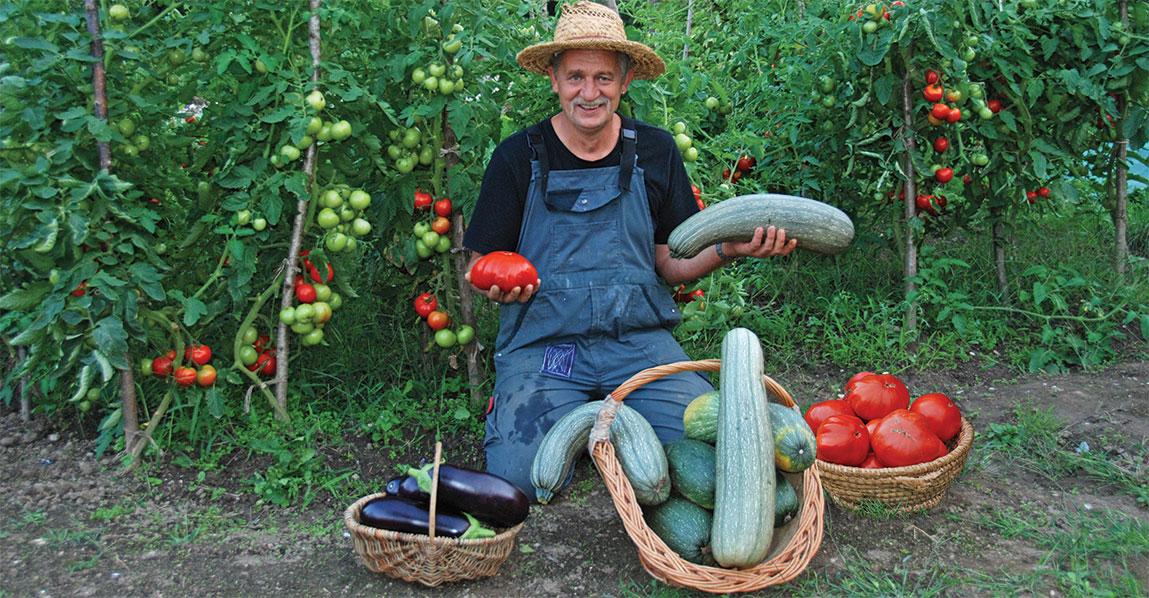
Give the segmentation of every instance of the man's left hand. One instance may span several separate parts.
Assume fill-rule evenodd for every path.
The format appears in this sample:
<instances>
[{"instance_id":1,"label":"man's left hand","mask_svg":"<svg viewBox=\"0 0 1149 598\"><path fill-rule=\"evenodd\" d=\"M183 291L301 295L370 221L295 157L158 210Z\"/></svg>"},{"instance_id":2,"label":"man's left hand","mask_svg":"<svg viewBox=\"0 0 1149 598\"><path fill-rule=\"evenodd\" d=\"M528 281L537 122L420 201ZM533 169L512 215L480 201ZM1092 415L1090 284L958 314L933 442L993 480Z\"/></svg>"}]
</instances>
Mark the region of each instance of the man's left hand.
<instances>
[{"instance_id":1,"label":"man's left hand","mask_svg":"<svg viewBox=\"0 0 1149 598\"><path fill-rule=\"evenodd\" d=\"M724 242L723 250L729 257L746 257L763 258L788 255L797 245L797 238L787 241L785 230L771 226L765 229L761 227L756 228L752 239L747 242Z\"/></svg>"}]
</instances>

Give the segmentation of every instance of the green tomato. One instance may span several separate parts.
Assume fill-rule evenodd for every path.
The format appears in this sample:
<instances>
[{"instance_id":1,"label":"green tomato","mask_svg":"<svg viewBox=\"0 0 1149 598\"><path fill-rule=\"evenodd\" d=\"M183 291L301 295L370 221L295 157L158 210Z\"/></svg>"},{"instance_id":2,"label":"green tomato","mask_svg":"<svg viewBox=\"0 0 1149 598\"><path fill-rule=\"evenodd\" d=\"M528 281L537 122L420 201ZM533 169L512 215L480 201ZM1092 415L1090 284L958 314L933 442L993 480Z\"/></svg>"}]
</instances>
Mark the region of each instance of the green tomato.
<instances>
[{"instance_id":1,"label":"green tomato","mask_svg":"<svg viewBox=\"0 0 1149 598\"><path fill-rule=\"evenodd\" d=\"M351 207L356 210L364 210L370 205L371 199L370 195L364 191L360 190L356 190L351 192L348 202Z\"/></svg>"},{"instance_id":2,"label":"green tomato","mask_svg":"<svg viewBox=\"0 0 1149 598\"><path fill-rule=\"evenodd\" d=\"M349 223L353 221L356 217L357 211L348 205L342 205L339 210L339 215L342 223ZM345 230L340 232L346 232Z\"/></svg>"},{"instance_id":3,"label":"green tomato","mask_svg":"<svg viewBox=\"0 0 1149 598\"><path fill-rule=\"evenodd\" d=\"M697 161L699 154L697 147L689 147L683 153L683 157L686 162L693 162Z\"/></svg>"},{"instance_id":4,"label":"green tomato","mask_svg":"<svg viewBox=\"0 0 1149 598\"><path fill-rule=\"evenodd\" d=\"M139 151L143 151L147 150L150 145L150 139L146 135L140 134L132 137L132 144L136 146Z\"/></svg>"},{"instance_id":5,"label":"green tomato","mask_svg":"<svg viewBox=\"0 0 1149 598\"><path fill-rule=\"evenodd\" d=\"M829 94L833 92L836 86L835 80L827 75L823 75L820 79L820 88L823 94Z\"/></svg>"},{"instance_id":6,"label":"green tomato","mask_svg":"<svg viewBox=\"0 0 1149 598\"><path fill-rule=\"evenodd\" d=\"M249 326L244 329L241 336L242 343L253 344L258 340L258 331L253 327Z\"/></svg>"},{"instance_id":7,"label":"green tomato","mask_svg":"<svg viewBox=\"0 0 1149 598\"><path fill-rule=\"evenodd\" d=\"M408 149L413 149L418 146L421 141L421 132L415 128L410 128L405 130L402 136L401 143L402 146Z\"/></svg>"},{"instance_id":8,"label":"green tomato","mask_svg":"<svg viewBox=\"0 0 1149 598\"><path fill-rule=\"evenodd\" d=\"M418 154L418 163L427 167L433 163L436 153L434 148L429 145L425 145L420 150Z\"/></svg>"},{"instance_id":9,"label":"green tomato","mask_svg":"<svg viewBox=\"0 0 1149 598\"><path fill-rule=\"evenodd\" d=\"M308 135L304 135L296 145L295 145L298 149L303 150L311 146L314 142L313 136Z\"/></svg>"},{"instance_id":10,"label":"green tomato","mask_svg":"<svg viewBox=\"0 0 1149 598\"><path fill-rule=\"evenodd\" d=\"M268 72L268 68L264 62L260 59L257 59L254 64L254 67L257 72L261 74L265 74Z\"/></svg>"},{"instance_id":11,"label":"green tomato","mask_svg":"<svg viewBox=\"0 0 1149 598\"><path fill-rule=\"evenodd\" d=\"M306 126L305 133L307 135L314 136L320 131L323 125L322 119L316 116L310 117Z\"/></svg>"},{"instance_id":12,"label":"green tomato","mask_svg":"<svg viewBox=\"0 0 1149 598\"><path fill-rule=\"evenodd\" d=\"M134 122L128 118L124 118L119 121L116 126L120 133L126 138L131 136L136 130L136 126Z\"/></svg>"},{"instance_id":13,"label":"green tomato","mask_svg":"<svg viewBox=\"0 0 1149 598\"><path fill-rule=\"evenodd\" d=\"M122 21L130 18L130 12L128 8L122 4L113 4L108 10L108 14L113 20Z\"/></svg>"},{"instance_id":14,"label":"green tomato","mask_svg":"<svg viewBox=\"0 0 1149 598\"><path fill-rule=\"evenodd\" d=\"M206 62L210 56L202 48L197 47L192 50L191 57L194 62Z\"/></svg>"},{"instance_id":15,"label":"green tomato","mask_svg":"<svg viewBox=\"0 0 1149 598\"><path fill-rule=\"evenodd\" d=\"M328 208L339 208L343 203L343 198L339 191L333 189L329 189L324 191L321 197L323 205Z\"/></svg>"},{"instance_id":16,"label":"green tomato","mask_svg":"<svg viewBox=\"0 0 1149 598\"><path fill-rule=\"evenodd\" d=\"M417 85L422 85L427 78L427 74L425 70L421 68L416 68L412 74L412 82Z\"/></svg>"},{"instance_id":17,"label":"green tomato","mask_svg":"<svg viewBox=\"0 0 1149 598\"><path fill-rule=\"evenodd\" d=\"M253 218L252 225L253 229L257 231L261 231L265 230L268 224L267 220L261 217Z\"/></svg>"},{"instance_id":18,"label":"green tomato","mask_svg":"<svg viewBox=\"0 0 1149 598\"><path fill-rule=\"evenodd\" d=\"M280 148L279 154L288 162L298 159L300 156L300 149L292 145L285 145Z\"/></svg>"},{"instance_id":19,"label":"green tomato","mask_svg":"<svg viewBox=\"0 0 1149 598\"><path fill-rule=\"evenodd\" d=\"M248 225L251 221L252 217L252 211L245 209L236 212L237 224L240 226L244 226Z\"/></svg>"},{"instance_id":20,"label":"green tomato","mask_svg":"<svg viewBox=\"0 0 1149 598\"><path fill-rule=\"evenodd\" d=\"M414 225L412 229L413 235L420 238L430 230L428 223L424 221L419 221Z\"/></svg>"},{"instance_id":21,"label":"green tomato","mask_svg":"<svg viewBox=\"0 0 1149 598\"><path fill-rule=\"evenodd\" d=\"M297 322L289 327L290 329L297 334L304 335L309 333L315 330L315 325L310 322Z\"/></svg>"},{"instance_id":22,"label":"green tomato","mask_svg":"<svg viewBox=\"0 0 1149 598\"><path fill-rule=\"evenodd\" d=\"M461 50L462 42L459 36L452 36L452 38L443 42L442 44L442 48L447 54L452 55Z\"/></svg>"},{"instance_id":23,"label":"green tomato","mask_svg":"<svg viewBox=\"0 0 1149 598\"><path fill-rule=\"evenodd\" d=\"M330 208L323 208L317 215L316 220L320 227L326 230L334 229L340 222L339 214Z\"/></svg>"},{"instance_id":24,"label":"green tomato","mask_svg":"<svg viewBox=\"0 0 1149 598\"><path fill-rule=\"evenodd\" d=\"M464 70L462 66L456 63L450 67L450 78L456 80L461 79L464 75Z\"/></svg>"},{"instance_id":25,"label":"green tomato","mask_svg":"<svg viewBox=\"0 0 1149 598\"><path fill-rule=\"evenodd\" d=\"M466 345L472 342L475 337L475 331L470 325L462 325L459 329L456 335L458 344L461 345Z\"/></svg>"},{"instance_id":26,"label":"green tomato","mask_svg":"<svg viewBox=\"0 0 1149 598\"><path fill-rule=\"evenodd\" d=\"M719 107L720 102L717 97L712 96L708 96L704 102L705 107L710 110L714 110Z\"/></svg>"},{"instance_id":27,"label":"green tomato","mask_svg":"<svg viewBox=\"0 0 1149 598\"><path fill-rule=\"evenodd\" d=\"M332 252L341 252L348 248L349 239L346 234L339 232L335 232L329 235L328 235L325 241L325 247Z\"/></svg>"},{"instance_id":28,"label":"green tomato","mask_svg":"<svg viewBox=\"0 0 1149 598\"><path fill-rule=\"evenodd\" d=\"M351 224L351 231L354 236L362 237L370 233L372 229L371 224L366 220L362 218L355 218Z\"/></svg>"},{"instance_id":29,"label":"green tomato","mask_svg":"<svg viewBox=\"0 0 1149 598\"><path fill-rule=\"evenodd\" d=\"M326 101L323 93L318 90L314 90L306 96L305 100L310 108L317 112L323 110L326 105Z\"/></svg>"},{"instance_id":30,"label":"green tomato","mask_svg":"<svg viewBox=\"0 0 1149 598\"><path fill-rule=\"evenodd\" d=\"M433 76L429 76L424 82L423 85L424 89L433 92L437 91L439 87L439 79Z\"/></svg>"},{"instance_id":31,"label":"green tomato","mask_svg":"<svg viewBox=\"0 0 1149 598\"><path fill-rule=\"evenodd\" d=\"M432 249L427 246L421 239L416 239L415 244L416 252L419 258L424 259L430 258L433 254Z\"/></svg>"},{"instance_id":32,"label":"green tomato","mask_svg":"<svg viewBox=\"0 0 1149 598\"><path fill-rule=\"evenodd\" d=\"M259 354L252 345L244 345L239 348L238 356L242 364L246 366L249 366L256 363Z\"/></svg>"},{"instance_id":33,"label":"green tomato","mask_svg":"<svg viewBox=\"0 0 1149 598\"><path fill-rule=\"evenodd\" d=\"M313 285L316 292L316 302L327 302L330 298L332 294L332 291L329 285L317 283Z\"/></svg>"},{"instance_id":34,"label":"green tomato","mask_svg":"<svg viewBox=\"0 0 1149 598\"><path fill-rule=\"evenodd\" d=\"M428 231L422 235L421 239L428 248L432 248L436 246L440 237L438 233L434 231Z\"/></svg>"},{"instance_id":35,"label":"green tomato","mask_svg":"<svg viewBox=\"0 0 1149 598\"><path fill-rule=\"evenodd\" d=\"M692 141L690 137L683 133L679 133L674 136L675 141L680 151L680 152L684 152L692 146Z\"/></svg>"},{"instance_id":36,"label":"green tomato","mask_svg":"<svg viewBox=\"0 0 1149 598\"><path fill-rule=\"evenodd\" d=\"M281 322L289 326L297 322L296 309L290 306L281 310L279 314L279 318Z\"/></svg>"},{"instance_id":37,"label":"green tomato","mask_svg":"<svg viewBox=\"0 0 1149 598\"><path fill-rule=\"evenodd\" d=\"M320 128L320 130L315 134L316 140L323 142L327 142L332 140L332 132L330 123L324 123Z\"/></svg>"},{"instance_id":38,"label":"green tomato","mask_svg":"<svg viewBox=\"0 0 1149 598\"><path fill-rule=\"evenodd\" d=\"M331 125L331 134L333 139L337 141L341 141L346 139L352 135L352 125L346 120L341 120Z\"/></svg>"},{"instance_id":39,"label":"green tomato","mask_svg":"<svg viewBox=\"0 0 1149 598\"><path fill-rule=\"evenodd\" d=\"M449 237L445 235L441 235L438 240L435 246L435 251L440 254L445 253L450 250L451 246L451 241Z\"/></svg>"},{"instance_id":40,"label":"green tomato","mask_svg":"<svg viewBox=\"0 0 1149 598\"><path fill-rule=\"evenodd\" d=\"M449 329L445 328L437 331L435 334L435 341L441 348L449 348L454 346L457 342L457 336L455 332Z\"/></svg>"},{"instance_id":41,"label":"green tomato","mask_svg":"<svg viewBox=\"0 0 1149 598\"><path fill-rule=\"evenodd\" d=\"M182 65L186 60L187 56L184 50L176 48L169 51L167 57L169 63L174 66Z\"/></svg>"},{"instance_id":42,"label":"green tomato","mask_svg":"<svg viewBox=\"0 0 1149 598\"><path fill-rule=\"evenodd\" d=\"M330 298L327 301L327 303L330 307L332 311L337 310L342 304L343 300L341 295L337 292L332 291Z\"/></svg>"},{"instance_id":43,"label":"green tomato","mask_svg":"<svg viewBox=\"0 0 1149 598\"><path fill-rule=\"evenodd\" d=\"M303 335L300 342L305 346L312 346L317 345L323 340L323 330L319 329L314 329Z\"/></svg>"},{"instance_id":44,"label":"green tomato","mask_svg":"<svg viewBox=\"0 0 1149 598\"><path fill-rule=\"evenodd\" d=\"M687 125L681 121L677 121L673 126L672 131L674 135L685 134L687 131Z\"/></svg>"},{"instance_id":45,"label":"green tomato","mask_svg":"<svg viewBox=\"0 0 1149 598\"><path fill-rule=\"evenodd\" d=\"M428 72L431 77L440 77L444 75L446 71L446 67L441 63L435 62L428 66Z\"/></svg>"},{"instance_id":46,"label":"green tomato","mask_svg":"<svg viewBox=\"0 0 1149 598\"><path fill-rule=\"evenodd\" d=\"M315 314L315 310L313 305L309 303L304 303L295 307L295 321L297 324L302 323L307 323L311 322Z\"/></svg>"}]
</instances>

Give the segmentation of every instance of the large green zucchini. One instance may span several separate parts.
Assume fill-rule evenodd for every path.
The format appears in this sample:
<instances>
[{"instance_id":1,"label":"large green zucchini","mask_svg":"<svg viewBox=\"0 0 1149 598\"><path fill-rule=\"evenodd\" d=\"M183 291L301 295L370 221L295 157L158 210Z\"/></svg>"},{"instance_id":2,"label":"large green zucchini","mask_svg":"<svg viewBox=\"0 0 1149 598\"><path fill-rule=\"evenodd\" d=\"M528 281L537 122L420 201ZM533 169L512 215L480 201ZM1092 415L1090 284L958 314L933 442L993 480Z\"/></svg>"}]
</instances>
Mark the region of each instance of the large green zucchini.
<instances>
[{"instance_id":1,"label":"large green zucchini","mask_svg":"<svg viewBox=\"0 0 1149 598\"><path fill-rule=\"evenodd\" d=\"M610 434L620 466L633 487L638 503L652 505L664 501L669 495L671 487L665 453L652 427L637 411L623 404L611 425ZM585 452L590 432L602 404L599 400L578 406L560 418L545 435L532 463L531 480L536 490L536 499L543 504L548 503L556 492L565 486L576 461Z\"/></svg>"},{"instance_id":2,"label":"large green zucchini","mask_svg":"<svg viewBox=\"0 0 1149 598\"><path fill-rule=\"evenodd\" d=\"M711 543L713 556L721 566L731 568L748 568L762 563L768 551L773 532L775 488L774 451L770 422L770 416L763 377L764 364L761 346L755 334L746 328L735 328L726 333L722 342L719 393L719 413L716 452L716 491Z\"/></svg>"},{"instance_id":3,"label":"large green zucchini","mask_svg":"<svg viewBox=\"0 0 1149 598\"><path fill-rule=\"evenodd\" d=\"M644 517L650 529L683 559L696 564L707 565L712 563L709 553L712 519L710 511L677 496L673 496L661 504L644 510Z\"/></svg>"},{"instance_id":4,"label":"large green zucchini","mask_svg":"<svg viewBox=\"0 0 1149 598\"><path fill-rule=\"evenodd\" d=\"M797 248L824 254L836 254L845 249L854 238L854 227L849 217L839 209L819 201L796 196L773 194L753 194L734 197L714 204L686 219L673 230L667 240L672 256L684 258L693 257L706 248L723 241L750 241L757 226L766 228L772 225L785 230L787 239L798 239Z\"/></svg>"}]
</instances>

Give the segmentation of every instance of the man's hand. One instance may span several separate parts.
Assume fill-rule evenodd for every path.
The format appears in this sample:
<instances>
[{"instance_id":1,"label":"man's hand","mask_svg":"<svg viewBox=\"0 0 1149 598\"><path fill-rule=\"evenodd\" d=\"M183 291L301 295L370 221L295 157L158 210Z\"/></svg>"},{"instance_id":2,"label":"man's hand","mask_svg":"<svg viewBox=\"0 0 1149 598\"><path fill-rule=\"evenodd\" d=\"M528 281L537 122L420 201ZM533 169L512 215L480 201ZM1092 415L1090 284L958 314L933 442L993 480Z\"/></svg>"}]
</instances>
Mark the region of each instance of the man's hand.
<instances>
[{"instance_id":1,"label":"man's hand","mask_svg":"<svg viewBox=\"0 0 1149 598\"><path fill-rule=\"evenodd\" d=\"M498 303L510 303L514 302L525 303L531 298L541 282L540 280L536 279L536 284L524 287L516 287L504 293L496 284L486 291L479 289L472 284L474 290L484 295L489 299ZM470 283L471 277L469 270L465 275L465 279Z\"/></svg>"},{"instance_id":2,"label":"man's hand","mask_svg":"<svg viewBox=\"0 0 1149 598\"><path fill-rule=\"evenodd\" d=\"M747 242L723 242L723 250L729 257L746 257L763 258L788 255L797 245L797 239L787 241L785 230L771 226L764 230L761 226L756 228L752 239Z\"/></svg>"}]
</instances>

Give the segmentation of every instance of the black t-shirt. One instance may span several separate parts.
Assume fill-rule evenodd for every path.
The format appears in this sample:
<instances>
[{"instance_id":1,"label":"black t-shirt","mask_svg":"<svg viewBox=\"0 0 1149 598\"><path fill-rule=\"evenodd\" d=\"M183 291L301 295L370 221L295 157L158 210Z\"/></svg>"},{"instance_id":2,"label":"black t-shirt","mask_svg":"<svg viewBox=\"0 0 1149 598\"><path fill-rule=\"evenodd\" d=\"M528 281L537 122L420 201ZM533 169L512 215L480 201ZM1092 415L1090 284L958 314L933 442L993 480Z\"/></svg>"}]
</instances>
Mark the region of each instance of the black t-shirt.
<instances>
[{"instance_id":1,"label":"black t-shirt","mask_svg":"<svg viewBox=\"0 0 1149 598\"><path fill-rule=\"evenodd\" d=\"M464 247L481 254L497 251L516 251L531 175L530 163L532 156L525 129L512 134L497 146L485 171L479 197L463 240ZM698 211L681 155L671 134L663 129L638 121L632 121L637 134L636 149L638 167L644 171L645 184L654 230L654 243L665 244L671 231L684 220ZM621 160L621 140L610 154L598 161L585 161L572 154L558 139L549 118L541 122L546 152L552 171L618 166Z\"/></svg>"}]
</instances>

